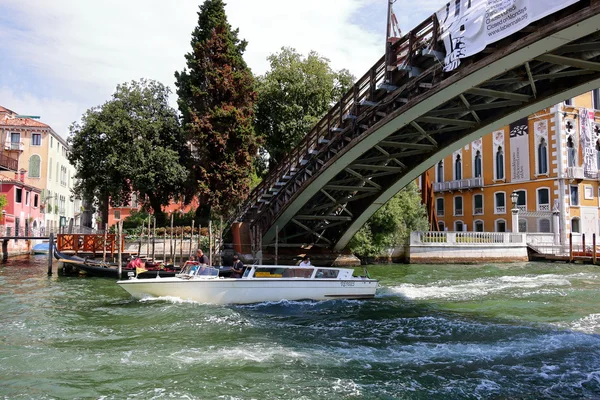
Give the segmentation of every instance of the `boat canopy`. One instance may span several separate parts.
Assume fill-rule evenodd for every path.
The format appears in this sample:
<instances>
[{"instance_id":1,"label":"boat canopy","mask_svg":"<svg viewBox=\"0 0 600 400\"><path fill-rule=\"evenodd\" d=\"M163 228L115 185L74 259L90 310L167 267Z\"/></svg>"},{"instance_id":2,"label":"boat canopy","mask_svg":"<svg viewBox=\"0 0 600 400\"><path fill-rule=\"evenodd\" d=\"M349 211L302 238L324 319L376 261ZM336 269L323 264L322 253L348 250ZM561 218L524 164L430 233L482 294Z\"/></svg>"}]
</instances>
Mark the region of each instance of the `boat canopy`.
<instances>
[{"instance_id":1,"label":"boat canopy","mask_svg":"<svg viewBox=\"0 0 600 400\"><path fill-rule=\"evenodd\" d=\"M353 270L344 268L333 268L310 266L311 267L288 266L266 266L262 265L258 266L255 265L247 268L244 274L243 278L284 278L319 279L348 279L352 277Z\"/></svg>"}]
</instances>

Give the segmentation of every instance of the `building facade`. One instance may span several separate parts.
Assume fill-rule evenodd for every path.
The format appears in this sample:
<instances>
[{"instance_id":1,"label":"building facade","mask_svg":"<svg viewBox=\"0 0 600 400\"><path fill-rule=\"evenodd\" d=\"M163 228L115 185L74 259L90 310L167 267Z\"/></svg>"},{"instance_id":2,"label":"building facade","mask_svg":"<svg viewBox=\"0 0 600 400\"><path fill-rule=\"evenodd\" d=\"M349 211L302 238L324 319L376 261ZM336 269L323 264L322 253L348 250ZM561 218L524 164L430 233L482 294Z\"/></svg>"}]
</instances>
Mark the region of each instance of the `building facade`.
<instances>
[{"instance_id":1,"label":"building facade","mask_svg":"<svg viewBox=\"0 0 600 400\"><path fill-rule=\"evenodd\" d=\"M600 109L600 94L598 89L524 118L489 134L456 151L442 160L429 170L435 196L435 210L440 230L509 232L509 231L554 233L558 242L565 243L568 233L583 233L590 234L599 232L600 193L599 189L600 169L600 114L596 116L595 110Z\"/></svg>"},{"instance_id":2,"label":"building facade","mask_svg":"<svg viewBox=\"0 0 600 400\"><path fill-rule=\"evenodd\" d=\"M68 161L68 146L66 141L53 131L51 127L30 117L20 115L8 109L0 107L0 138L4 141L1 146L0 165L5 157L16 161L14 168L0 168L0 192L6 195L8 203L4 210L3 224L7 232L20 233L31 230L46 233L52 230L56 230L61 226L66 226L72 221L77 226L80 206L78 200L72 199L71 192L74 170Z\"/></svg>"}]
</instances>

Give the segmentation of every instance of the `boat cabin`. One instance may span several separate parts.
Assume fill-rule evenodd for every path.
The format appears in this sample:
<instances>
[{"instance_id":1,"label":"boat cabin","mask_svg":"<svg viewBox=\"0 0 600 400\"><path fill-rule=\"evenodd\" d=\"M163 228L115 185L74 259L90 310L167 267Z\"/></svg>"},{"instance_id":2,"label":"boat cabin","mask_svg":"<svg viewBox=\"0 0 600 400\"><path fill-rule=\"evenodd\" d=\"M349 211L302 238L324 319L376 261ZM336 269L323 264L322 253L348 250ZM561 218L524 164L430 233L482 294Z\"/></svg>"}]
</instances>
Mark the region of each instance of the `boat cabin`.
<instances>
[{"instance_id":1,"label":"boat cabin","mask_svg":"<svg viewBox=\"0 0 600 400\"><path fill-rule=\"evenodd\" d=\"M253 265L246 268L243 277L248 279L257 278L291 278L314 279L333 279L344 280L351 279L353 274L353 269L339 268L320 267L312 266L308 267L288 266L275 266Z\"/></svg>"}]
</instances>

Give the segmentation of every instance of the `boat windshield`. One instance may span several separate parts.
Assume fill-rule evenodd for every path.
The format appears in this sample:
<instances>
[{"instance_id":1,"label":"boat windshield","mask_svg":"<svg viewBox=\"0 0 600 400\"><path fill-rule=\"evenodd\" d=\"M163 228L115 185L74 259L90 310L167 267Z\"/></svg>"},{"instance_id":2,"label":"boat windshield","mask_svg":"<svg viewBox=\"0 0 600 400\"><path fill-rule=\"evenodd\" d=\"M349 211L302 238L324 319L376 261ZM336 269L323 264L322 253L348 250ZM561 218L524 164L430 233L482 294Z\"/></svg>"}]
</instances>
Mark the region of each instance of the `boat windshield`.
<instances>
[{"instance_id":1,"label":"boat windshield","mask_svg":"<svg viewBox=\"0 0 600 400\"><path fill-rule=\"evenodd\" d=\"M184 265L181 271L180 275L185 275L190 277L195 276L214 277L218 277L219 271L218 269L211 267L207 265L193 262L189 262Z\"/></svg>"}]
</instances>

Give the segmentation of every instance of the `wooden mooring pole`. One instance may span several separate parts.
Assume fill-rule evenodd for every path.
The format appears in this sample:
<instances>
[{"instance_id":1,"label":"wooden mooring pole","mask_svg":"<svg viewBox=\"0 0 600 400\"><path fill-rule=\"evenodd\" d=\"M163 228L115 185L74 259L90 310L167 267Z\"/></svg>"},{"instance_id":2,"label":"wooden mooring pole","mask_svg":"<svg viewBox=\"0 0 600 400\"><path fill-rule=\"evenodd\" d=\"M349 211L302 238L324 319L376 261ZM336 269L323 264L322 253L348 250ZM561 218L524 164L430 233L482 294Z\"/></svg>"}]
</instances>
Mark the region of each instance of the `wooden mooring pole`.
<instances>
[{"instance_id":1,"label":"wooden mooring pole","mask_svg":"<svg viewBox=\"0 0 600 400\"><path fill-rule=\"evenodd\" d=\"M2 245L3 259L2 257L3 262L6 262L8 259L8 245L9 239L4 239L2 243Z\"/></svg>"},{"instance_id":2,"label":"wooden mooring pole","mask_svg":"<svg viewBox=\"0 0 600 400\"><path fill-rule=\"evenodd\" d=\"M569 261L572 262L573 262L573 244L572 233L569 233Z\"/></svg>"},{"instance_id":3,"label":"wooden mooring pole","mask_svg":"<svg viewBox=\"0 0 600 400\"><path fill-rule=\"evenodd\" d=\"M48 249L49 247L48 264L48 270L47 272L48 276L52 276L52 262L53 254L54 238L54 234L50 232L49 239L49 244ZM6 239L4 242L7 243Z\"/></svg>"},{"instance_id":4,"label":"wooden mooring pole","mask_svg":"<svg viewBox=\"0 0 600 400\"><path fill-rule=\"evenodd\" d=\"M155 246L156 228L156 219L157 218L153 217L153 224L152 243L152 259L155 260Z\"/></svg>"},{"instance_id":5,"label":"wooden mooring pole","mask_svg":"<svg viewBox=\"0 0 600 400\"><path fill-rule=\"evenodd\" d=\"M593 233L592 238L592 258L593 264L596 264L596 235L597 234Z\"/></svg>"},{"instance_id":6,"label":"wooden mooring pole","mask_svg":"<svg viewBox=\"0 0 600 400\"><path fill-rule=\"evenodd\" d=\"M122 220L118 222L118 249L119 247L118 256L118 277L119 281L121 279L122 269L122 250L123 252L122 245L122 225L123 227Z\"/></svg>"}]
</instances>

